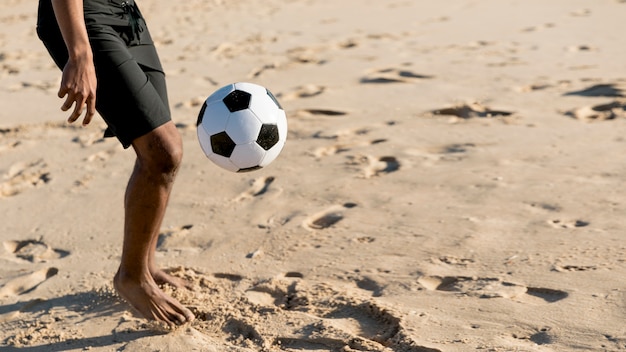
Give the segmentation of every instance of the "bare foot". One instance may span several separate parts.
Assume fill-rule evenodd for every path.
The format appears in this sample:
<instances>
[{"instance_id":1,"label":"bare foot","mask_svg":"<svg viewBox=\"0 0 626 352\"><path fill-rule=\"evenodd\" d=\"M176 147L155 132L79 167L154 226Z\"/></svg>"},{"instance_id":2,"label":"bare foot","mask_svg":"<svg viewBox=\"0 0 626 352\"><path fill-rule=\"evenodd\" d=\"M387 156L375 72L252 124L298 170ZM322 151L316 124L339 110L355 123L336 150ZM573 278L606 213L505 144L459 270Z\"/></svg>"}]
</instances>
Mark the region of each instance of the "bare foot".
<instances>
[{"instance_id":1,"label":"bare foot","mask_svg":"<svg viewBox=\"0 0 626 352\"><path fill-rule=\"evenodd\" d=\"M114 281L115 288L120 295L137 310L145 318L149 320L154 320L166 323L171 327L178 326L193 321L195 317L191 311L186 308L179 302L163 293L156 284L152 276L136 279L124 274L123 270L119 270L115 276Z\"/></svg>"},{"instance_id":2,"label":"bare foot","mask_svg":"<svg viewBox=\"0 0 626 352\"><path fill-rule=\"evenodd\" d=\"M163 270L159 269L151 270L151 274L154 280L158 285L162 285L167 284L179 289L185 288L193 292L194 288L192 283L186 280L174 276L169 274Z\"/></svg>"}]
</instances>

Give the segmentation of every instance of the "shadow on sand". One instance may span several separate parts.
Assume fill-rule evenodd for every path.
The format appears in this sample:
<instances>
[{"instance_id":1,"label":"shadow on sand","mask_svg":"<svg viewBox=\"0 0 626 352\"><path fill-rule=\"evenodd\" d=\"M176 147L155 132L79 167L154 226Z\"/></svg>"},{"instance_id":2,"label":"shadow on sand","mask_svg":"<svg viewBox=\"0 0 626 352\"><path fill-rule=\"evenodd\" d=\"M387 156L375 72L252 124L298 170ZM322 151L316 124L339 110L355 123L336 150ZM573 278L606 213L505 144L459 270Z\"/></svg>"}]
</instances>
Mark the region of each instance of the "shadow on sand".
<instances>
[{"instance_id":1,"label":"shadow on sand","mask_svg":"<svg viewBox=\"0 0 626 352\"><path fill-rule=\"evenodd\" d=\"M106 289L86 291L45 300L40 299L4 305L0 305L0 330L4 332L0 344L0 350L5 351L53 352L105 347L120 344L124 344L140 338L159 335L164 333L150 329L137 330L120 328L121 324L128 321L124 319L111 323L111 333L106 335L89 337L71 337L62 339L58 342L46 343L44 338L39 342L33 342L33 346L28 345L29 338L28 333L20 337L29 328L60 319L66 320L71 319L74 326L79 325L88 320L119 315L129 307L114 293ZM52 340L58 340L58 336L53 336ZM35 329L34 333L40 333ZM62 332L56 330L56 334Z\"/></svg>"}]
</instances>

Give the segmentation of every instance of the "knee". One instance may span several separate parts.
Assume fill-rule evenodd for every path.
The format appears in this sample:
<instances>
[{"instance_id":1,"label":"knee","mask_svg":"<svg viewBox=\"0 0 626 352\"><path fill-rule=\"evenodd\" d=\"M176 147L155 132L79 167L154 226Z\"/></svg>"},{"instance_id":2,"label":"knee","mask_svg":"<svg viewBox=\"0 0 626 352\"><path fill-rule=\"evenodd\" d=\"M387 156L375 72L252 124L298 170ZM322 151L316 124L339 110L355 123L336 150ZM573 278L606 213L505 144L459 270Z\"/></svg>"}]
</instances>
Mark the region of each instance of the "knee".
<instances>
[{"instance_id":1,"label":"knee","mask_svg":"<svg viewBox=\"0 0 626 352\"><path fill-rule=\"evenodd\" d=\"M159 175L167 180L173 179L177 172L182 161L183 153L182 142L179 136L175 138L159 139L154 140L143 148L137 151L138 165L155 176Z\"/></svg>"},{"instance_id":2,"label":"knee","mask_svg":"<svg viewBox=\"0 0 626 352\"><path fill-rule=\"evenodd\" d=\"M156 152L151 156L149 165L153 171L168 176L174 176L177 172L182 161L183 154L182 143L168 143L167 145L163 145L163 148L157 148Z\"/></svg>"},{"instance_id":3,"label":"knee","mask_svg":"<svg viewBox=\"0 0 626 352\"><path fill-rule=\"evenodd\" d=\"M179 168L182 161L183 153L182 144L177 143L175 144L169 145L160 152L155 154L155 160L153 161L155 170L158 170L160 173L170 175L175 175Z\"/></svg>"}]
</instances>

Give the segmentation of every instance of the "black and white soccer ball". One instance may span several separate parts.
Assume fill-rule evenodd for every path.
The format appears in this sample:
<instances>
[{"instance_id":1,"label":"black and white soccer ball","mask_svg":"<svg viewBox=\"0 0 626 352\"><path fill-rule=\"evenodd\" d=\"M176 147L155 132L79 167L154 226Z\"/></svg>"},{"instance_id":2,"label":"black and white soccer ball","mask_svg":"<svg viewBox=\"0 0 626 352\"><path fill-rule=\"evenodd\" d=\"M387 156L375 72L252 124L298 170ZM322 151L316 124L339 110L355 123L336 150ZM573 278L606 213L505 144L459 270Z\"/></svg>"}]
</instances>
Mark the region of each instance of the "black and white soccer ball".
<instances>
[{"instance_id":1,"label":"black and white soccer ball","mask_svg":"<svg viewBox=\"0 0 626 352\"><path fill-rule=\"evenodd\" d=\"M207 157L217 165L232 172L247 172L262 168L274 161L283 148L287 137L287 121L285 112L272 93L264 87L256 84L244 82L238 82L221 88L209 96L204 103L199 113L197 123L197 133L201 148Z\"/></svg>"}]
</instances>

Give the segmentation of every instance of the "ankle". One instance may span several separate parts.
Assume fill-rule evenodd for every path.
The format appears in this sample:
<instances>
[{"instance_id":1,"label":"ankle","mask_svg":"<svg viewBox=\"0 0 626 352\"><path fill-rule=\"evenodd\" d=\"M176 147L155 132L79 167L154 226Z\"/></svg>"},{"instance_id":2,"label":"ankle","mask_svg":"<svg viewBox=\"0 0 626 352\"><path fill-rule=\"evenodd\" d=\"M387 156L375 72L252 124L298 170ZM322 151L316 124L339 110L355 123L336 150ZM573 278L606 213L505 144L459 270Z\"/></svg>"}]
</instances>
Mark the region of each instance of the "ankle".
<instances>
[{"instance_id":1,"label":"ankle","mask_svg":"<svg viewBox=\"0 0 626 352\"><path fill-rule=\"evenodd\" d=\"M148 271L144 270L127 270L122 267L120 267L114 277L114 283L123 285L136 284L150 280L151 275Z\"/></svg>"}]
</instances>

